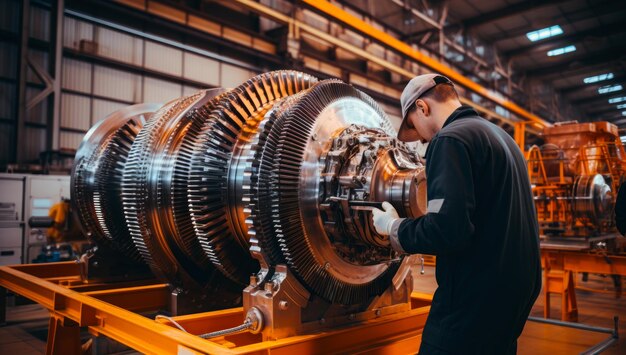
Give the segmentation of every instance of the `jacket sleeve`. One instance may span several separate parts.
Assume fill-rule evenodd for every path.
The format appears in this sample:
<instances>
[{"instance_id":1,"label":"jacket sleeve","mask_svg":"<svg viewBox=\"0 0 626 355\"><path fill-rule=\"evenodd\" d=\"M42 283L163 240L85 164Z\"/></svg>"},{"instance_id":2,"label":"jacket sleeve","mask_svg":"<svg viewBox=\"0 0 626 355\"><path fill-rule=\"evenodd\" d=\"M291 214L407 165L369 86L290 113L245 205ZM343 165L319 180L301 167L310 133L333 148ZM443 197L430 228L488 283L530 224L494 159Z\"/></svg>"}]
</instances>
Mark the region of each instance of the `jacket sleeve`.
<instances>
[{"instance_id":1,"label":"jacket sleeve","mask_svg":"<svg viewBox=\"0 0 626 355\"><path fill-rule=\"evenodd\" d=\"M462 250L468 245L474 234L474 226L472 220L475 208L474 182L471 159L466 146L455 138L445 137L440 137L431 142L432 146L427 162L427 178L428 214L416 219L404 219L392 233L391 238L396 238L403 250L409 253L422 253L440 255L455 253Z\"/></svg>"}]
</instances>

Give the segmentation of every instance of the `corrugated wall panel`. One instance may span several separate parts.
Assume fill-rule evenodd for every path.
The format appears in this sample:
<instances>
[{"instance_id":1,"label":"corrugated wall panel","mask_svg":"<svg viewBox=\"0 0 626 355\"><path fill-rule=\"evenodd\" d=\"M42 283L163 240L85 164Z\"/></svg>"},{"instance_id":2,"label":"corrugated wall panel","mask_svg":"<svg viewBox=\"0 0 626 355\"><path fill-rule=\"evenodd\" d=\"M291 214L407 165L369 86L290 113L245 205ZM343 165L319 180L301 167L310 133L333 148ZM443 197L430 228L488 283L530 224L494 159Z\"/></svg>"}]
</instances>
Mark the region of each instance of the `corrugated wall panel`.
<instances>
[{"instance_id":1,"label":"corrugated wall panel","mask_svg":"<svg viewBox=\"0 0 626 355\"><path fill-rule=\"evenodd\" d=\"M46 41L48 41L50 34L50 12L41 8L34 6L30 6L30 24L29 29L31 37Z\"/></svg>"},{"instance_id":2,"label":"corrugated wall panel","mask_svg":"<svg viewBox=\"0 0 626 355\"><path fill-rule=\"evenodd\" d=\"M29 58L34 64L39 66L44 72L48 68L48 64L49 54L45 52L37 50L31 48L28 51ZM26 77L27 81L37 83L43 83L35 73L32 68L28 67L28 68Z\"/></svg>"},{"instance_id":3,"label":"corrugated wall panel","mask_svg":"<svg viewBox=\"0 0 626 355\"><path fill-rule=\"evenodd\" d=\"M17 143L18 149L24 150L24 159L27 161L38 161L40 152L45 150L46 131L44 128L30 127L26 127L24 133L25 141Z\"/></svg>"},{"instance_id":4,"label":"corrugated wall panel","mask_svg":"<svg viewBox=\"0 0 626 355\"><path fill-rule=\"evenodd\" d=\"M240 68L229 64L221 63L221 86L225 88L233 88L241 84L254 75L249 70Z\"/></svg>"},{"instance_id":5,"label":"corrugated wall panel","mask_svg":"<svg viewBox=\"0 0 626 355\"><path fill-rule=\"evenodd\" d=\"M145 67L151 69L161 72L177 76L182 76L182 71L183 53L181 50L162 45L151 41L146 41L145 46Z\"/></svg>"},{"instance_id":6,"label":"corrugated wall panel","mask_svg":"<svg viewBox=\"0 0 626 355\"><path fill-rule=\"evenodd\" d=\"M91 121L90 108L90 98L66 93L63 93L61 99L61 127L86 130L90 128Z\"/></svg>"},{"instance_id":7,"label":"corrugated wall panel","mask_svg":"<svg viewBox=\"0 0 626 355\"><path fill-rule=\"evenodd\" d=\"M65 17L64 22L64 38L63 40L64 46L78 50L80 49L81 40L93 41L93 25L82 21L67 17Z\"/></svg>"},{"instance_id":8,"label":"corrugated wall panel","mask_svg":"<svg viewBox=\"0 0 626 355\"><path fill-rule=\"evenodd\" d=\"M189 96L196 93L204 88L195 87L193 86L189 86L185 85L184 87L183 85L183 92L182 96Z\"/></svg>"},{"instance_id":9,"label":"corrugated wall panel","mask_svg":"<svg viewBox=\"0 0 626 355\"><path fill-rule=\"evenodd\" d=\"M87 93L91 93L92 66L90 63L82 62L82 61L65 58L63 59L62 76L62 88Z\"/></svg>"},{"instance_id":10,"label":"corrugated wall panel","mask_svg":"<svg viewBox=\"0 0 626 355\"><path fill-rule=\"evenodd\" d=\"M96 41L98 45L98 54L110 58L120 61L133 64L140 65L142 64L142 52L143 40L119 32L96 26Z\"/></svg>"},{"instance_id":11,"label":"corrugated wall panel","mask_svg":"<svg viewBox=\"0 0 626 355\"><path fill-rule=\"evenodd\" d=\"M38 103L30 109L26 111L26 121L31 122L46 124L47 122L47 114L48 100L44 99ZM31 87L26 87L26 101L28 102L43 90Z\"/></svg>"},{"instance_id":12,"label":"corrugated wall panel","mask_svg":"<svg viewBox=\"0 0 626 355\"><path fill-rule=\"evenodd\" d=\"M96 95L132 102L137 102L141 101L141 76L127 72L95 65L94 70L94 94Z\"/></svg>"},{"instance_id":13,"label":"corrugated wall panel","mask_svg":"<svg viewBox=\"0 0 626 355\"><path fill-rule=\"evenodd\" d=\"M170 100L181 96L182 92L182 87L178 84L170 82L152 78L145 78L144 89L145 87L144 97L143 102L165 103Z\"/></svg>"},{"instance_id":14,"label":"corrugated wall panel","mask_svg":"<svg viewBox=\"0 0 626 355\"><path fill-rule=\"evenodd\" d=\"M116 102L109 101L97 99L94 99L92 109L92 125L99 121L103 119L110 114L115 111L128 106L128 105L123 104Z\"/></svg>"},{"instance_id":15,"label":"corrugated wall panel","mask_svg":"<svg viewBox=\"0 0 626 355\"><path fill-rule=\"evenodd\" d=\"M7 119L15 119L16 115L15 111L16 93L16 85L12 83L0 82L0 118Z\"/></svg>"},{"instance_id":16,"label":"corrugated wall panel","mask_svg":"<svg viewBox=\"0 0 626 355\"><path fill-rule=\"evenodd\" d=\"M7 78L16 79L17 70L18 50L16 45L11 43L5 42L0 42L0 77Z\"/></svg>"},{"instance_id":17,"label":"corrugated wall panel","mask_svg":"<svg viewBox=\"0 0 626 355\"><path fill-rule=\"evenodd\" d=\"M0 2L0 29L11 32L17 32L19 24L19 15L20 11L21 1L15 0L4 0Z\"/></svg>"},{"instance_id":18,"label":"corrugated wall panel","mask_svg":"<svg viewBox=\"0 0 626 355\"><path fill-rule=\"evenodd\" d=\"M61 130L59 139L60 149L72 149L76 150L79 146L84 136L84 134L74 132L62 131Z\"/></svg>"},{"instance_id":19,"label":"corrugated wall panel","mask_svg":"<svg viewBox=\"0 0 626 355\"><path fill-rule=\"evenodd\" d=\"M218 61L190 53L184 53L184 78L200 82L205 83L211 86L220 86L220 66Z\"/></svg>"}]
</instances>

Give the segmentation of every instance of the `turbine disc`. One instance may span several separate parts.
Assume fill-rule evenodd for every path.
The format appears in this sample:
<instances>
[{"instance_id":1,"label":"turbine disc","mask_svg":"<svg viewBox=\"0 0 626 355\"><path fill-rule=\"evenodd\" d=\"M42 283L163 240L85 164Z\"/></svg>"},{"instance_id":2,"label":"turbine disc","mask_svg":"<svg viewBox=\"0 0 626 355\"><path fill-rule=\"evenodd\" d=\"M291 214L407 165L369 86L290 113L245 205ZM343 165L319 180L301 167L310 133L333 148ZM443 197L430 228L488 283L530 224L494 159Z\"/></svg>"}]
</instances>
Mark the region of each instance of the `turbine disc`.
<instances>
[{"instance_id":1,"label":"turbine disc","mask_svg":"<svg viewBox=\"0 0 626 355\"><path fill-rule=\"evenodd\" d=\"M122 251L125 255L136 261L142 260L134 245L126 228L120 195L121 189L122 173L130 148L138 133L145 123L160 106L159 104L138 104L114 112L93 126L85 136L76 154L71 180L71 188L72 200L75 206L85 234L97 244Z\"/></svg>"}]
</instances>

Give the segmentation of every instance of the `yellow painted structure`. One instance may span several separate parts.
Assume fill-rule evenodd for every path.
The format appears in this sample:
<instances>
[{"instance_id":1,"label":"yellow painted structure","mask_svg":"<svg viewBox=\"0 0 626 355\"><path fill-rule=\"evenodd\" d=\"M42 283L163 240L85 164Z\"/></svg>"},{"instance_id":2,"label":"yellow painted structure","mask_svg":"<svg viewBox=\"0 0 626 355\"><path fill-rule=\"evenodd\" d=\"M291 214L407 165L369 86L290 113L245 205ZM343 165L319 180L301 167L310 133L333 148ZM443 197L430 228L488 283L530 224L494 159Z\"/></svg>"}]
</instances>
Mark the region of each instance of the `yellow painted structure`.
<instances>
[{"instance_id":1,"label":"yellow painted structure","mask_svg":"<svg viewBox=\"0 0 626 355\"><path fill-rule=\"evenodd\" d=\"M174 353L195 354L307 354L312 353L325 354L343 352L406 354L418 352L422 331L429 311L432 295L412 293L411 310L335 329L329 329L318 333L290 337L274 341L261 341L261 334L244 333L206 340L195 335L227 328L241 324L244 317L243 308L238 308L173 317L188 333L176 329L163 319L155 320L144 317L136 312L153 311L167 308L170 295L167 284L143 282L134 285L122 284L91 283L87 280L82 281L80 275L80 264L72 262L21 265L0 267L0 285L40 304L50 311L50 317L47 350L47 354L77 354L81 352L80 329L85 326L92 335L109 337L143 353L154 354Z\"/></svg>"}]
</instances>

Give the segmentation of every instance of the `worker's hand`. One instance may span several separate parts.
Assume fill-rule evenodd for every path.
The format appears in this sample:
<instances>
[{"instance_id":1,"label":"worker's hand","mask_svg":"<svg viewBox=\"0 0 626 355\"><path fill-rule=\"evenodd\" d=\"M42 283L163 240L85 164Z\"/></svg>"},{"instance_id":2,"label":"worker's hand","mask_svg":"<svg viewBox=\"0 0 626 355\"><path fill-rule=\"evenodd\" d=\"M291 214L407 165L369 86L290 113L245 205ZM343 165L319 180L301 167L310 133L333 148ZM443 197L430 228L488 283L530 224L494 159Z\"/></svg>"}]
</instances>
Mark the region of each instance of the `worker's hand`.
<instances>
[{"instance_id":1,"label":"worker's hand","mask_svg":"<svg viewBox=\"0 0 626 355\"><path fill-rule=\"evenodd\" d=\"M399 216L395 208L388 202L383 202L382 206L383 210L378 209L376 208L372 209L373 221L374 227L377 233L384 236L388 236L390 234L393 223L396 219L399 219Z\"/></svg>"}]
</instances>

